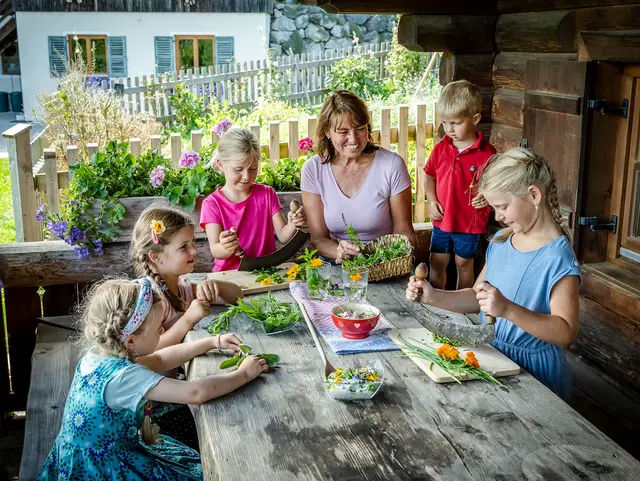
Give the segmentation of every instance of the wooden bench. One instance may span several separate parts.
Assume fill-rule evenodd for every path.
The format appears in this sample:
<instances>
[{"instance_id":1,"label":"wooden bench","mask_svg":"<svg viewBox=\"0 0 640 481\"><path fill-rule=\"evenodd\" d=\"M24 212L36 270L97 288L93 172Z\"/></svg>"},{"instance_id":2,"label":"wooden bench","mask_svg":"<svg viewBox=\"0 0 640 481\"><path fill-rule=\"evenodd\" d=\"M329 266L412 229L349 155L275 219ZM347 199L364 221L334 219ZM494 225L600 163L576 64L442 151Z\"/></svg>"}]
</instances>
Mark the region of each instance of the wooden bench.
<instances>
[{"instance_id":1,"label":"wooden bench","mask_svg":"<svg viewBox=\"0 0 640 481\"><path fill-rule=\"evenodd\" d=\"M36 479L60 429L64 409L68 393L80 354L80 348L76 342L76 335L72 327L72 320L70 316L61 316L56 318L46 318L38 325L36 333L36 344L32 358L32 365L26 415L24 444L19 475L20 480L30 481Z\"/></svg>"}]
</instances>

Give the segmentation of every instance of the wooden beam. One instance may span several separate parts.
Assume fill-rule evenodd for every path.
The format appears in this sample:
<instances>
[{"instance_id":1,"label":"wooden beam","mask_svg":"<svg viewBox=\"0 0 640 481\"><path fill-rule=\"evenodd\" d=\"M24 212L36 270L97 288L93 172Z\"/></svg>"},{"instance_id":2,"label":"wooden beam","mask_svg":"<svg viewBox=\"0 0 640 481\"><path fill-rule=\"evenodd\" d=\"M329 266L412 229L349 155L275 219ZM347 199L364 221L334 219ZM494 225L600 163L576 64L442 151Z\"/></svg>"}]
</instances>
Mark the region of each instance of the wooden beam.
<instances>
[{"instance_id":1,"label":"wooden beam","mask_svg":"<svg viewBox=\"0 0 640 481\"><path fill-rule=\"evenodd\" d=\"M497 20L495 32L495 40L498 51L544 52L575 52L574 36L575 28L574 29L575 11L560 10L548 12L512 14L500 15Z\"/></svg>"},{"instance_id":2,"label":"wooden beam","mask_svg":"<svg viewBox=\"0 0 640 481\"><path fill-rule=\"evenodd\" d=\"M401 15L398 27L398 42L410 50L422 52L488 53L494 52L493 35L497 17L490 15L479 16L467 15Z\"/></svg>"},{"instance_id":3,"label":"wooden beam","mask_svg":"<svg viewBox=\"0 0 640 481\"><path fill-rule=\"evenodd\" d=\"M553 94L545 92L525 92L525 107L550 111L574 115L580 115L582 99L581 97L567 95Z\"/></svg>"},{"instance_id":4,"label":"wooden beam","mask_svg":"<svg viewBox=\"0 0 640 481\"><path fill-rule=\"evenodd\" d=\"M611 31L634 30L640 30L640 4L630 5L606 6L605 7L580 9L575 11L575 28L576 32L591 31Z\"/></svg>"},{"instance_id":5,"label":"wooden beam","mask_svg":"<svg viewBox=\"0 0 640 481\"><path fill-rule=\"evenodd\" d=\"M501 14L510 13L530 12L577 8L594 7L609 5L635 4L640 3L640 0L497 0L498 9Z\"/></svg>"},{"instance_id":6,"label":"wooden beam","mask_svg":"<svg viewBox=\"0 0 640 481\"><path fill-rule=\"evenodd\" d=\"M525 87L524 82L527 62L533 60L552 60L573 61L577 60L577 54L571 53L541 53L519 52L501 52L495 57L492 76L493 84L496 89L504 88L516 90L524 90Z\"/></svg>"},{"instance_id":7,"label":"wooden beam","mask_svg":"<svg viewBox=\"0 0 640 481\"><path fill-rule=\"evenodd\" d=\"M330 13L366 13L389 14L483 14L491 14L497 12L496 0L462 0L451 2L439 2L408 0L383 1L349 0L316 0L315 4Z\"/></svg>"},{"instance_id":8,"label":"wooden beam","mask_svg":"<svg viewBox=\"0 0 640 481\"><path fill-rule=\"evenodd\" d=\"M523 129L520 127L514 127L502 124L494 123L492 126L490 138L490 142L496 149L498 153L503 153L513 147L517 147L521 141L523 136Z\"/></svg>"},{"instance_id":9,"label":"wooden beam","mask_svg":"<svg viewBox=\"0 0 640 481\"><path fill-rule=\"evenodd\" d=\"M449 52L443 54L440 62L439 77L440 84L444 86L450 82L464 79L469 81L480 87L493 87L492 72L494 53L478 54L456 54Z\"/></svg>"},{"instance_id":10,"label":"wooden beam","mask_svg":"<svg viewBox=\"0 0 640 481\"><path fill-rule=\"evenodd\" d=\"M522 129L524 113L524 91L507 89L499 89L494 92L493 99L492 112L491 117L494 122Z\"/></svg>"},{"instance_id":11,"label":"wooden beam","mask_svg":"<svg viewBox=\"0 0 640 481\"><path fill-rule=\"evenodd\" d=\"M640 61L640 32L581 32L578 41L578 61L606 61L631 63Z\"/></svg>"}]
</instances>

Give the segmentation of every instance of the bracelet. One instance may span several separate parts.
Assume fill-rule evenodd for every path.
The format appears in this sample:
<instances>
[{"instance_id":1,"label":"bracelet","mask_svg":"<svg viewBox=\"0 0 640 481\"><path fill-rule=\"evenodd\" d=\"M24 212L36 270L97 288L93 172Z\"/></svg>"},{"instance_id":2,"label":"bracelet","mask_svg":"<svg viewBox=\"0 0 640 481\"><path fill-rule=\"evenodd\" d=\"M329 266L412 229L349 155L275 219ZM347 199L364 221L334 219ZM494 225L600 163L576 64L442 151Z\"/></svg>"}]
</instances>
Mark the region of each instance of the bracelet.
<instances>
[{"instance_id":1,"label":"bracelet","mask_svg":"<svg viewBox=\"0 0 640 481\"><path fill-rule=\"evenodd\" d=\"M222 352L220 346L221 346L221 342L220 338L221 334L219 333L217 336L217 348L216 348L218 353L220 353Z\"/></svg>"}]
</instances>

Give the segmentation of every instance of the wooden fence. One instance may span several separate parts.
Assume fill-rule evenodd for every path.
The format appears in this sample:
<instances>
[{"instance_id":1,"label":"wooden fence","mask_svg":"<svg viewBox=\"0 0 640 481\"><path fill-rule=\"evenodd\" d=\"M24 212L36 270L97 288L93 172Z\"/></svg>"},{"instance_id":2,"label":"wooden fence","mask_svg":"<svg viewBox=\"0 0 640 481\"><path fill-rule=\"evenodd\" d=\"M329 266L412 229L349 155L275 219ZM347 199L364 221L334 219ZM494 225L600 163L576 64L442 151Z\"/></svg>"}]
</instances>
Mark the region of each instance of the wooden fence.
<instances>
[{"instance_id":1,"label":"wooden fence","mask_svg":"<svg viewBox=\"0 0 640 481\"><path fill-rule=\"evenodd\" d=\"M265 60L220 65L164 74L160 76L146 75L132 78L110 79L111 86L106 81L102 83L103 88L114 88L115 84L123 85L123 101L126 109L131 113L145 112L155 115L159 121L165 122L173 120L174 116L169 98L173 93L177 84L181 84L198 98L202 98L206 106L215 99L221 103L227 102L233 106L249 106L259 98L269 94L290 102L302 105L317 105L321 103L328 89L326 85L326 76L336 62L354 55L368 55L378 61L378 78L383 79L387 77L385 61L390 49L390 42L360 45L339 50L329 50L276 57Z\"/></svg>"},{"instance_id":2,"label":"wooden fence","mask_svg":"<svg viewBox=\"0 0 640 481\"><path fill-rule=\"evenodd\" d=\"M31 126L27 124L18 124L3 133L8 140L8 149L12 186L13 205L17 242L43 240L42 227L35 217L35 210L40 203L46 203L50 211L58 213L60 206L60 190L69 185L70 177L68 171L57 171L56 150L44 147L42 157L35 151L43 146L42 136L30 137ZM398 106L398 126L391 126L391 106L381 109L380 128L372 133L376 144L389 149L393 144L398 154L414 168L416 173L415 204L413 217L416 222L424 222L427 214L424 187L424 167L426 159L426 144L428 139L434 139L434 120L427 120L427 104L421 103L416 106L416 124L409 126L409 105ZM251 124L250 129L261 141L261 147L272 165L276 166L281 158L297 158L300 154L298 148L299 120L290 120L284 125L288 132L288 142L280 142L281 122L269 122L269 139L260 139L260 124ZM217 141L217 136L213 131L206 133L199 130L191 132L191 149L198 152L206 144ZM161 154L162 148L160 136L152 136L149 145L142 145L140 139L130 138L130 150L135 156L147 147ZM181 156L183 146L181 134L173 132L170 136L170 157L173 164L177 165ZM66 161L70 165L82 160L83 155L75 144L66 147ZM315 137L317 121L315 115L306 119L309 136ZM98 151L98 143L88 143L87 157ZM409 141L415 141L415 158L409 159Z\"/></svg>"}]
</instances>

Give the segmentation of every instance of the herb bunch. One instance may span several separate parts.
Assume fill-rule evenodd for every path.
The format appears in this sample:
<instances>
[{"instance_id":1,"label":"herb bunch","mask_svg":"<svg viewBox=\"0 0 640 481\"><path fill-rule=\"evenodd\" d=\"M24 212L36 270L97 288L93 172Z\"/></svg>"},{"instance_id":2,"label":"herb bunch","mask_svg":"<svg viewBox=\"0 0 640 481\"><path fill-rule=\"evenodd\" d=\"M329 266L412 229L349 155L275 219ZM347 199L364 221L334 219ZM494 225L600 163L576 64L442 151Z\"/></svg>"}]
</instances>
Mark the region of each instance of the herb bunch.
<instances>
[{"instance_id":1,"label":"herb bunch","mask_svg":"<svg viewBox=\"0 0 640 481\"><path fill-rule=\"evenodd\" d=\"M257 275L255 282L260 282L264 286L270 285L274 283L276 284L280 284L284 282L280 270L277 266L271 266L273 267L268 267L257 269L252 270L251 273Z\"/></svg>"},{"instance_id":2,"label":"herb bunch","mask_svg":"<svg viewBox=\"0 0 640 481\"><path fill-rule=\"evenodd\" d=\"M221 369L226 369L234 366L239 367L246 358L250 355L252 348L244 344L240 346L242 352L236 352L233 357L222 362L219 367ZM278 368L278 364L280 361L279 355L275 354L263 354L255 354L255 356L265 360L270 370Z\"/></svg>"},{"instance_id":3,"label":"herb bunch","mask_svg":"<svg viewBox=\"0 0 640 481\"><path fill-rule=\"evenodd\" d=\"M393 259L407 255L409 249L406 241L401 240L393 242L391 246L387 247L380 247L376 248L375 252L371 254L361 254L351 259L345 260L343 263L346 268L369 266L392 260Z\"/></svg>"}]
</instances>

